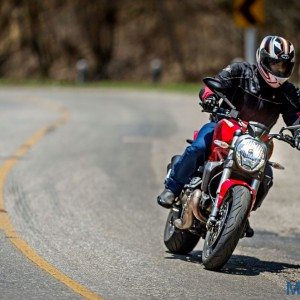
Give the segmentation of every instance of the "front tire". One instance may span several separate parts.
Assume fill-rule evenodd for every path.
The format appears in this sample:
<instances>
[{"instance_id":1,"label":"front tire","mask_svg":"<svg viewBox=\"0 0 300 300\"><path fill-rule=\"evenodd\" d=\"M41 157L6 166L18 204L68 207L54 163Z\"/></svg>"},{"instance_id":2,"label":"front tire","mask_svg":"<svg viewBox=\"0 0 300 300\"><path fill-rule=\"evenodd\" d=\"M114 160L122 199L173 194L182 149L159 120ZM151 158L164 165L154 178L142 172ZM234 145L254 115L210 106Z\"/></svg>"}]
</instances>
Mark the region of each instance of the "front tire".
<instances>
[{"instance_id":1,"label":"front tire","mask_svg":"<svg viewBox=\"0 0 300 300\"><path fill-rule=\"evenodd\" d=\"M170 211L166 224L164 232L164 241L165 245L170 252L176 254L187 254L193 250L197 244L200 238L201 237L193 234L187 230L181 230L177 228L173 225L174 220L178 219L181 214L181 207L173 207Z\"/></svg>"},{"instance_id":2,"label":"front tire","mask_svg":"<svg viewBox=\"0 0 300 300\"><path fill-rule=\"evenodd\" d=\"M220 226L216 226L207 232L202 254L202 261L206 269L213 270L219 270L224 266L231 256L243 232L251 206L251 195L249 189L243 186L234 186L230 197L224 202L220 209L220 217L217 223L219 222Z\"/></svg>"}]
</instances>

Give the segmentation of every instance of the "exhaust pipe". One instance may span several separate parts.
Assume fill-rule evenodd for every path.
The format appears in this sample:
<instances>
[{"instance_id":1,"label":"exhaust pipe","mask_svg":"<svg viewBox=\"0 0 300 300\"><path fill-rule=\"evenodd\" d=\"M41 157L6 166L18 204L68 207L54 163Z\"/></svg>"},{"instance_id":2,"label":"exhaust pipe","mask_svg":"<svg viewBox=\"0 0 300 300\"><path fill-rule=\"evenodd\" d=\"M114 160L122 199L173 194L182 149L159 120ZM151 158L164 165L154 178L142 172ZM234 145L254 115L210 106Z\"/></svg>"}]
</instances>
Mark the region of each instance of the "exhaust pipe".
<instances>
[{"instance_id":1,"label":"exhaust pipe","mask_svg":"<svg viewBox=\"0 0 300 300\"><path fill-rule=\"evenodd\" d=\"M187 229L191 227L192 226L193 218L193 212L191 204L191 198L189 197L185 205L184 206L182 216L181 218L175 220L173 225L179 229Z\"/></svg>"},{"instance_id":2,"label":"exhaust pipe","mask_svg":"<svg viewBox=\"0 0 300 300\"><path fill-rule=\"evenodd\" d=\"M174 221L174 226L177 228L182 230L187 229L191 227L193 222L193 216L194 216L201 222L206 223L207 219L202 215L198 208L199 202L201 195L201 191L197 188L187 200L184 206L184 210L181 218Z\"/></svg>"},{"instance_id":3,"label":"exhaust pipe","mask_svg":"<svg viewBox=\"0 0 300 300\"><path fill-rule=\"evenodd\" d=\"M201 191L198 189L194 191L192 195L192 199L191 203L194 216L201 222L205 224L206 224L207 220L207 218L206 217L202 215L201 211L199 209L199 203L201 196Z\"/></svg>"}]
</instances>

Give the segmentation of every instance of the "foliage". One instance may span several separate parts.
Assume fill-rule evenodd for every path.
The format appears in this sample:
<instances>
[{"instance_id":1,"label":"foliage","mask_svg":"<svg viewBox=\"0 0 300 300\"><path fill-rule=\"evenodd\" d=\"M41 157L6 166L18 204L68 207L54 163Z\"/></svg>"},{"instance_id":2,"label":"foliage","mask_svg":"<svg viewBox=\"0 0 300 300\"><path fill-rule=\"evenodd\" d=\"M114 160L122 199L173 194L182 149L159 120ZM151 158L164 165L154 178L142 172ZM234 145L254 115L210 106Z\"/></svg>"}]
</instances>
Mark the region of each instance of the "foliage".
<instances>
[{"instance_id":1,"label":"foliage","mask_svg":"<svg viewBox=\"0 0 300 300\"><path fill-rule=\"evenodd\" d=\"M149 0L145 1L135 0L46 0L42 1L30 0L1 0L0 5L0 76L12 78L35 78L40 76L58 80L77 80L76 62L83 57L88 61L88 75L90 80L99 80L108 79L112 80L151 81L150 62L158 57L163 63L162 81L167 82L190 81L199 82L202 77L208 74L212 75L237 57L243 57L243 29L235 26L232 15L232 0L222 0L203 1L195 0L180 1L166 0ZM279 0L265 0L266 20L265 26L259 29L259 39L268 34L278 34L286 37L294 43L296 48L300 48L300 38L298 34L300 26L299 12L300 2L296 0L289 1L289 5Z\"/></svg>"}]
</instances>

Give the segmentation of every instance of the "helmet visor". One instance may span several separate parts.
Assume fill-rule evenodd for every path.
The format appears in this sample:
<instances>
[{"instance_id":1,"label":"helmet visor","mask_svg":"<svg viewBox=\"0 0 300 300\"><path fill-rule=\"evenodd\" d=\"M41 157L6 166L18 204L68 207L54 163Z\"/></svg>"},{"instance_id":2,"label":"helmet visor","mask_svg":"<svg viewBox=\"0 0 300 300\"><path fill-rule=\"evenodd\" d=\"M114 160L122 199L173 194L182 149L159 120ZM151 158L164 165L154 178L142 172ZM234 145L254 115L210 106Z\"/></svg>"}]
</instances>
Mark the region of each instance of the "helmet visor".
<instances>
[{"instance_id":1,"label":"helmet visor","mask_svg":"<svg viewBox=\"0 0 300 300\"><path fill-rule=\"evenodd\" d=\"M276 59L268 57L265 57L262 62L262 63L267 70L273 75L277 77L284 78L289 78L293 70L294 64L294 62L287 61L281 60Z\"/></svg>"}]
</instances>

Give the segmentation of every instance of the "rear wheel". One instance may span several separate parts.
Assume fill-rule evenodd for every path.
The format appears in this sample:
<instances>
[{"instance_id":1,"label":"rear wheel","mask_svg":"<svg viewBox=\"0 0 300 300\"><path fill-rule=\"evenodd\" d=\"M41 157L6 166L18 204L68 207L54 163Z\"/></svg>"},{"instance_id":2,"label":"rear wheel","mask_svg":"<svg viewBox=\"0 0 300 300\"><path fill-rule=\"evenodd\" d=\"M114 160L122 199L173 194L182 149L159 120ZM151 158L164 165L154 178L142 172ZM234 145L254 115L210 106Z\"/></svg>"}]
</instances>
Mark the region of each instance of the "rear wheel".
<instances>
[{"instance_id":1,"label":"rear wheel","mask_svg":"<svg viewBox=\"0 0 300 300\"><path fill-rule=\"evenodd\" d=\"M176 219L180 218L182 210L181 206L171 208L169 213L166 224L164 232L164 242L166 246L169 251L175 254L186 254L190 252L194 249L198 242L200 238L199 236L193 234L187 230L181 230L175 227L173 223ZM167 172L168 171L175 166L174 165L181 159L181 155L176 155L172 157L172 158L167 168Z\"/></svg>"},{"instance_id":2,"label":"rear wheel","mask_svg":"<svg viewBox=\"0 0 300 300\"><path fill-rule=\"evenodd\" d=\"M202 262L207 269L214 270L221 269L230 258L244 230L251 204L251 195L249 190L243 186L235 186L231 191L231 195L228 195L227 199L220 208L218 220L216 224L212 229L208 231L206 236L202 254Z\"/></svg>"},{"instance_id":3,"label":"rear wheel","mask_svg":"<svg viewBox=\"0 0 300 300\"><path fill-rule=\"evenodd\" d=\"M181 207L173 207L170 211L166 224L164 234L164 242L166 246L169 251L175 254L186 254L190 252L194 249L198 242L200 238L199 236L193 234L187 230L181 230L177 228L173 225L174 220L178 219L181 214Z\"/></svg>"}]
</instances>

